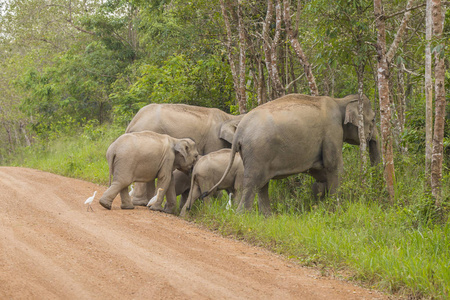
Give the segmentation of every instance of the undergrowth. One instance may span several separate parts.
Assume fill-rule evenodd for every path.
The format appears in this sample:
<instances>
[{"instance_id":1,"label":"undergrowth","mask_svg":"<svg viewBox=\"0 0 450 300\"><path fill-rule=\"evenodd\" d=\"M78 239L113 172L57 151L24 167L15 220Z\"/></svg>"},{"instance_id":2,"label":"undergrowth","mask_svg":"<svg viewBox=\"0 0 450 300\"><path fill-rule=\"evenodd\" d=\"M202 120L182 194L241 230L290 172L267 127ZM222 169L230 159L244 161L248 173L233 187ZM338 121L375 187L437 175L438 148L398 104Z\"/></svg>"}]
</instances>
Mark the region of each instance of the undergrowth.
<instances>
[{"instance_id":1,"label":"undergrowth","mask_svg":"<svg viewBox=\"0 0 450 300\"><path fill-rule=\"evenodd\" d=\"M271 182L269 190L273 215L267 218L258 214L256 199L253 211L237 215L233 209L226 210L227 196L205 205L198 199L190 212L188 219L219 232L272 250L307 266L313 266L325 273L361 282L366 286L406 296L412 299L424 298L443 299L450 298L450 223L448 219L450 203L449 170L444 168L443 199L438 207L424 186L423 162L412 154L400 156L402 160L396 160L396 199L391 203L385 190L381 168L377 167L370 168L363 184L360 177L358 147L346 145L343 152L345 169L338 194L321 200L315 199L311 192L312 178L303 174ZM54 138L25 149L1 164L30 167L106 185L108 181L108 168L105 156L106 150L110 143L122 133L124 129L103 127L81 129L75 136Z\"/></svg>"}]
</instances>

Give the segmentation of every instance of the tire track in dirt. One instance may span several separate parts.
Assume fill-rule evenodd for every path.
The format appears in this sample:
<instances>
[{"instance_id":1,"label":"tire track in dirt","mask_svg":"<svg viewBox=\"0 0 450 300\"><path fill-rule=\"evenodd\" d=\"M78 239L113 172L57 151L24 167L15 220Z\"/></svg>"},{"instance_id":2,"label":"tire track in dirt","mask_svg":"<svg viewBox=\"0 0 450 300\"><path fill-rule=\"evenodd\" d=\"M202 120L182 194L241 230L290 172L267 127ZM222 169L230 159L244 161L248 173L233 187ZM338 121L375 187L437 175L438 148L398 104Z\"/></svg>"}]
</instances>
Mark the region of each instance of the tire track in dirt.
<instances>
[{"instance_id":1,"label":"tire track in dirt","mask_svg":"<svg viewBox=\"0 0 450 300\"><path fill-rule=\"evenodd\" d=\"M0 299L25 299L226 299L387 299L384 295L355 286L345 282L320 277L316 271L300 267L264 250L206 231L177 217L147 210L141 206L129 211L120 209L120 199L115 200L111 211L105 210L97 202L106 187L27 168L1 167L0 174ZM93 205L94 212L87 212L83 201L95 191L99 191Z\"/></svg>"}]
</instances>

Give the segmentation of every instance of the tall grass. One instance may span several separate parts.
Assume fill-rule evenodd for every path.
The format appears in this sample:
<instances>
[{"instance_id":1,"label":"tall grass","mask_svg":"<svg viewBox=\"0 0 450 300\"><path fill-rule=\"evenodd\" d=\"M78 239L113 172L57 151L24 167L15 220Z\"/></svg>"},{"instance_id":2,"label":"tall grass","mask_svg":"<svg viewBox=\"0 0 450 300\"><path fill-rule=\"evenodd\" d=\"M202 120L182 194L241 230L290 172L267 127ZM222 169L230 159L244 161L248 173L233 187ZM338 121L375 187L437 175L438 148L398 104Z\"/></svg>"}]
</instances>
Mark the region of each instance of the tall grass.
<instances>
[{"instance_id":1,"label":"tall grass","mask_svg":"<svg viewBox=\"0 0 450 300\"><path fill-rule=\"evenodd\" d=\"M345 145L344 150L344 172L339 195L320 200L315 199L311 192L312 179L307 175L300 175L272 182L269 189L273 215L267 218L258 214L256 209L245 214L237 214L232 210L226 210L226 197L212 201L209 206L197 201L190 213L189 219L202 224L225 235L229 235L272 250L295 260L304 265L314 266L324 272L361 282L370 287L415 298L426 298L445 299L450 297L450 223L448 219L450 196L448 183L449 173L445 168L442 206L437 207L424 187L422 159L409 155L401 156L396 162L396 198L393 204L389 201L384 185L380 168L370 168L363 187L360 179L358 147ZM26 166L104 184L108 183L108 170L105 153L108 146L124 129L98 127L82 130L75 136L55 139L24 149L6 164Z\"/></svg>"}]
</instances>

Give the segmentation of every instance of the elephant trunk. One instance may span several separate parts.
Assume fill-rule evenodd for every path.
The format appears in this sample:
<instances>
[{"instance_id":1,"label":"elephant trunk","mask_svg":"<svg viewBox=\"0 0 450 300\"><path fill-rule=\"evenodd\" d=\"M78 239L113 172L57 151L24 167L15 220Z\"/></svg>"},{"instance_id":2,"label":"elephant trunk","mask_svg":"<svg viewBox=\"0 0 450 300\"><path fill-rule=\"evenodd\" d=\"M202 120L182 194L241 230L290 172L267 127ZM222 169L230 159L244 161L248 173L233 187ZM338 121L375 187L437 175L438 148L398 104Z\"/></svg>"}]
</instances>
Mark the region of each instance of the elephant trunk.
<instances>
[{"instance_id":1,"label":"elephant trunk","mask_svg":"<svg viewBox=\"0 0 450 300\"><path fill-rule=\"evenodd\" d=\"M370 156L371 165L374 166L378 165L381 161L380 147L379 140L379 135L377 130L375 126L371 138L369 141L369 158Z\"/></svg>"}]
</instances>

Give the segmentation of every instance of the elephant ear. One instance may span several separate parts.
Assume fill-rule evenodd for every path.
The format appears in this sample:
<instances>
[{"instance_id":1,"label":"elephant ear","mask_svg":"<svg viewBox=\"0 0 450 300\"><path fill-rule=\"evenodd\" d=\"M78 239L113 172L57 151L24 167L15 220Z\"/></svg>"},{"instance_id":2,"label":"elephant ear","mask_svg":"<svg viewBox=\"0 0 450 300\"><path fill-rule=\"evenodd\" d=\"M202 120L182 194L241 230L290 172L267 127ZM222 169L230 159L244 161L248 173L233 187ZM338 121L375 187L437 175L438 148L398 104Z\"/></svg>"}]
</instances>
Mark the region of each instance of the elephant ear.
<instances>
[{"instance_id":1,"label":"elephant ear","mask_svg":"<svg viewBox=\"0 0 450 300\"><path fill-rule=\"evenodd\" d=\"M239 115L229 120L224 122L220 128L219 137L220 138L232 144L233 138L237 127L239 123L244 115Z\"/></svg>"},{"instance_id":2,"label":"elephant ear","mask_svg":"<svg viewBox=\"0 0 450 300\"><path fill-rule=\"evenodd\" d=\"M351 102L347 104L345 113L345 117L344 124L350 123L356 126L358 126L358 114L359 116L358 109L358 102L356 99L355 101L351 101Z\"/></svg>"},{"instance_id":3,"label":"elephant ear","mask_svg":"<svg viewBox=\"0 0 450 300\"><path fill-rule=\"evenodd\" d=\"M185 141L182 140L176 143L175 143L174 147L174 151L177 153L181 154L185 160L187 160L186 159L188 155L187 150L188 152L188 145L186 141Z\"/></svg>"}]
</instances>

